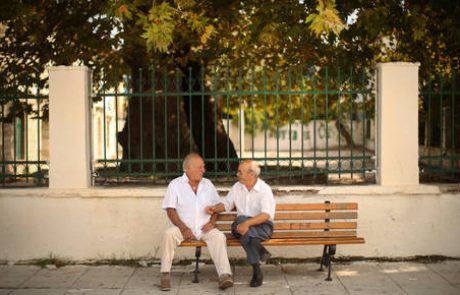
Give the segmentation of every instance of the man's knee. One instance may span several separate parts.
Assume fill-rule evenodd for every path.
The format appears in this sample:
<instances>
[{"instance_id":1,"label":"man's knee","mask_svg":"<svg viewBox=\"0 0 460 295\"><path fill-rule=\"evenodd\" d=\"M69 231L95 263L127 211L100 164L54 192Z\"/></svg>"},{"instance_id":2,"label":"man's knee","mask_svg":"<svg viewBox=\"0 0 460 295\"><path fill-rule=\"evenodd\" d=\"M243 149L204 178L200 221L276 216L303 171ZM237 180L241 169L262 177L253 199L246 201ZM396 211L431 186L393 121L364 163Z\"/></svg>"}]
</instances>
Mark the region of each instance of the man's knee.
<instances>
[{"instance_id":1,"label":"man's knee","mask_svg":"<svg viewBox=\"0 0 460 295\"><path fill-rule=\"evenodd\" d=\"M212 235L214 239L221 241L225 243L226 243L227 239L224 233L221 231L217 229L212 229Z\"/></svg>"},{"instance_id":2,"label":"man's knee","mask_svg":"<svg viewBox=\"0 0 460 295\"><path fill-rule=\"evenodd\" d=\"M240 237L240 243L243 245L250 245L251 243L251 237L247 234L246 234Z\"/></svg>"},{"instance_id":3,"label":"man's knee","mask_svg":"<svg viewBox=\"0 0 460 295\"><path fill-rule=\"evenodd\" d=\"M219 231L218 230L219 236L219 238L225 242L227 241L227 237L226 236L223 232Z\"/></svg>"},{"instance_id":4,"label":"man's knee","mask_svg":"<svg viewBox=\"0 0 460 295\"><path fill-rule=\"evenodd\" d=\"M163 239L164 241L174 239L175 241L178 237L177 236L177 228L173 227L168 227L163 233Z\"/></svg>"}]
</instances>

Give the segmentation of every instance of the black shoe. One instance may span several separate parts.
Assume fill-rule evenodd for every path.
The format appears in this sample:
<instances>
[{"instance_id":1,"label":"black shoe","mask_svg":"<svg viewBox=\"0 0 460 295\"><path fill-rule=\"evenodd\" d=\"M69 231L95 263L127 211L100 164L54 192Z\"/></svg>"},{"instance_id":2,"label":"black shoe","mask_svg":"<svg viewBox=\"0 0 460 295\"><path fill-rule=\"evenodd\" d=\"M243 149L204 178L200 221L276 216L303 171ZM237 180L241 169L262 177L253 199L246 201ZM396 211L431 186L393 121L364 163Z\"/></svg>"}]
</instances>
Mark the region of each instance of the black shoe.
<instances>
[{"instance_id":1,"label":"black shoe","mask_svg":"<svg viewBox=\"0 0 460 295\"><path fill-rule=\"evenodd\" d=\"M262 285L263 281L263 276L259 264L253 264L253 276L250 282L250 287L258 287Z\"/></svg>"}]
</instances>

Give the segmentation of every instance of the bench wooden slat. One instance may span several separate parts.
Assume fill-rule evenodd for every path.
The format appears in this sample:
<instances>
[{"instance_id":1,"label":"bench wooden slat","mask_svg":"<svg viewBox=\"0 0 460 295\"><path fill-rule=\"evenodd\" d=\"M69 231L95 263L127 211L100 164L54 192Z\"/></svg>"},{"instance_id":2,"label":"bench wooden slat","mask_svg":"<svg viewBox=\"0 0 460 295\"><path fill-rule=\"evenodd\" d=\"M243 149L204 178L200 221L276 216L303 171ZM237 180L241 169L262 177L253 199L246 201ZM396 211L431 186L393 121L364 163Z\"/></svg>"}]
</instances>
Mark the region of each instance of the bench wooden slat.
<instances>
[{"instance_id":1,"label":"bench wooden slat","mask_svg":"<svg viewBox=\"0 0 460 295\"><path fill-rule=\"evenodd\" d=\"M284 245L288 246L299 245L323 245L328 244L326 245L347 244L356 244L365 243L363 238L354 237L352 238L324 238L292 239L273 239L262 242L263 245L272 246L279 246ZM235 241L239 242L238 240Z\"/></svg>"},{"instance_id":2,"label":"bench wooden slat","mask_svg":"<svg viewBox=\"0 0 460 295\"><path fill-rule=\"evenodd\" d=\"M306 223L298 222L294 222L292 223L275 223L274 228L276 230L296 230L319 229L356 229L357 227L357 223L355 222L315 222L311 223L307 222Z\"/></svg>"},{"instance_id":3,"label":"bench wooden slat","mask_svg":"<svg viewBox=\"0 0 460 295\"><path fill-rule=\"evenodd\" d=\"M357 210L358 208L358 204L356 203L318 203L304 204L294 203L290 204L286 203L287 204L277 204L276 209L276 211L295 211L318 210Z\"/></svg>"},{"instance_id":4,"label":"bench wooden slat","mask_svg":"<svg viewBox=\"0 0 460 295\"><path fill-rule=\"evenodd\" d=\"M219 214L217 221L217 222L222 221L229 221L233 222L233 220L234 220L236 216L236 212L234 213L229 213Z\"/></svg>"},{"instance_id":5,"label":"bench wooden slat","mask_svg":"<svg viewBox=\"0 0 460 295\"><path fill-rule=\"evenodd\" d=\"M357 222L304 222L306 223L299 222L295 222L291 223L287 222L281 223L275 223L274 230L307 230L330 229L357 229ZM225 224L216 224L216 228L222 231L231 231L231 226L230 222Z\"/></svg>"},{"instance_id":6,"label":"bench wooden slat","mask_svg":"<svg viewBox=\"0 0 460 295\"><path fill-rule=\"evenodd\" d=\"M298 238L308 238L329 237L356 237L356 231L288 231L284 232L280 231L275 231L272 236L272 239ZM230 233L225 233L227 239L234 239L234 236Z\"/></svg>"},{"instance_id":7,"label":"bench wooden slat","mask_svg":"<svg viewBox=\"0 0 460 295\"><path fill-rule=\"evenodd\" d=\"M356 235L356 231L287 231L285 232L279 231L273 233L272 238L294 238L327 237L355 237Z\"/></svg>"},{"instance_id":8,"label":"bench wooden slat","mask_svg":"<svg viewBox=\"0 0 460 295\"><path fill-rule=\"evenodd\" d=\"M354 237L348 238L315 238L301 239L303 238L295 239L272 239L262 242L263 245L268 246L285 246L308 245L326 245L349 244L359 244L364 243L364 238ZM183 242L179 245L182 247L187 247L206 246L206 244L202 241L191 240L193 241ZM230 239L226 241L228 246L240 246L239 240L235 239Z\"/></svg>"},{"instance_id":9,"label":"bench wooden slat","mask_svg":"<svg viewBox=\"0 0 460 295\"><path fill-rule=\"evenodd\" d=\"M288 212L290 213L282 212L276 212L275 216L275 220L289 220L308 219L312 220L331 219L357 219L358 215L357 212ZM233 222L236 216L236 212L235 214L220 214L217 220L219 222L223 222L228 221Z\"/></svg>"},{"instance_id":10,"label":"bench wooden slat","mask_svg":"<svg viewBox=\"0 0 460 295\"><path fill-rule=\"evenodd\" d=\"M277 213L275 216L275 220L290 220L309 219L313 220L336 219L357 219L357 212L314 212L316 213L310 212L300 212L302 213L296 212L286 213Z\"/></svg>"}]
</instances>

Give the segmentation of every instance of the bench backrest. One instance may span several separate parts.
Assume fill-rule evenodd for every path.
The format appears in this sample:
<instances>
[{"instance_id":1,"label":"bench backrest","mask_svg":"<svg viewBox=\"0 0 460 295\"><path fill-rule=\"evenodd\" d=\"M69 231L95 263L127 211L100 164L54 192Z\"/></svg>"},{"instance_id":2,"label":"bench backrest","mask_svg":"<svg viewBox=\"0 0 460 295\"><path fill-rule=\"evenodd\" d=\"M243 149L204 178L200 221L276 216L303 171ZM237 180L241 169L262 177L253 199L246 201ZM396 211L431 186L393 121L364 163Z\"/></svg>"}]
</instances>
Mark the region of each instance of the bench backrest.
<instances>
[{"instance_id":1,"label":"bench backrest","mask_svg":"<svg viewBox=\"0 0 460 295\"><path fill-rule=\"evenodd\" d=\"M325 203L302 203L280 204L276 205L275 224L275 230L272 238L276 238L280 239L287 238L322 238L327 237L344 238L357 237L357 216L358 203ZM216 226L225 233L229 235L231 231L231 224L235 218L236 212L221 213L217 221Z\"/></svg>"}]
</instances>

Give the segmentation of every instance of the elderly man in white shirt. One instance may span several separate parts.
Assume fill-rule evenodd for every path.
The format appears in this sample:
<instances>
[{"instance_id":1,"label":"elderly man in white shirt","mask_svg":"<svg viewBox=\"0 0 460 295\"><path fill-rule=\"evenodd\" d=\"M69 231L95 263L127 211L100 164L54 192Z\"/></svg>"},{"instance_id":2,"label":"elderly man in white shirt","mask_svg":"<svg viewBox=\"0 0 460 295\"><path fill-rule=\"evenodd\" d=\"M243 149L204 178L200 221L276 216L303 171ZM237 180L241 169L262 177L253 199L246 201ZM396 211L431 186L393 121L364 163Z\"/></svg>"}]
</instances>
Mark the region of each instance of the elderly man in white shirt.
<instances>
[{"instance_id":1,"label":"elderly man in white shirt","mask_svg":"<svg viewBox=\"0 0 460 295\"><path fill-rule=\"evenodd\" d=\"M211 181L203 177L205 170L204 162L200 155L192 153L185 157L183 164L184 175L173 180L169 184L163 201L162 208L166 210L168 216L173 225L165 231L161 244L162 253L161 262L161 271L160 288L163 292L171 289L170 276L170 271L176 247L183 241L194 239L203 240L207 245L211 257L216 267L219 278L218 287L223 290L233 286L232 272L228 258L226 246L226 236L214 226L217 215L211 216L205 212L205 208L219 203L221 199Z\"/></svg>"},{"instance_id":2,"label":"elderly man in white shirt","mask_svg":"<svg viewBox=\"0 0 460 295\"><path fill-rule=\"evenodd\" d=\"M250 287L258 287L262 285L263 277L260 267L260 261L270 257L270 253L261 245L261 241L266 240L271 238L273 231L273 223L276 205L271 188L262 180L258 177L260 173L260 168L256 162L252 160L245 160L240 163L237 174L240 181L234 184L226 198L224 198L222 203L205 208L208 214L220 213L224 210L228 212L232 210L236 207L237 212L237 216L232 225L232 232L235 237L239 239L247 255L247 262L253 266L253 276L250 282Z\"/></svg>"}]
</instances>

